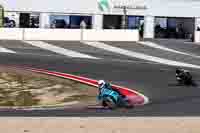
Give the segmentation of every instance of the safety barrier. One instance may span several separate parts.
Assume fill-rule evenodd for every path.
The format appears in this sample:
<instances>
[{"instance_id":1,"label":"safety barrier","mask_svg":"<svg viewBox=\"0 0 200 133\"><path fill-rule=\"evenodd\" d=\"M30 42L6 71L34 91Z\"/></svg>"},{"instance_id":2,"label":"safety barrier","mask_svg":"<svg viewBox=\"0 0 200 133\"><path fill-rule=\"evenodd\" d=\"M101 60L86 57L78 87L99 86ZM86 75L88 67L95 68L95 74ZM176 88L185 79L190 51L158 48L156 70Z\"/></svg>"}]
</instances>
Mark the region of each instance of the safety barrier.
<instances>
[{"instance_id":1,"label":"safety barrier","mask_svg":"<svg viewBox=\"0 0 200 133\"><path fill-rule=\"evenodd\" d=\"M23 38L23 29L17 28L0 28L0 40L22 40Z\"/></svg>"},{"instance_id":2,"label":"safety barrier","mask_svg":"<svg viewBox=\"0 0 200 133\"><path fill-rule=\"evenodd\" d=\"M139 39L139 34L138 30L104 30L84 29L43 29L23 28L25 29L19 28L1 28L0 31L0 39L3 40L54 40L73 41L138 41Z\"/></svg>"},{"instance_id":3,"label":"safety barrier","mask_svg":"<svg viewBox=\"0 0 200 133\"><path fill-rule=\"evenodd\" d=\"M98 30L92 29L94 30L85 30L83 35L83 39L85 40L94 41L139 41L139 35L138 30Z\"/></svg>"},{"instance_id":4,"label":"safety barrier","mask_svg":"<svg viewBox=\"0 0 200 133\"><path fill-rule=\"evenodd\" d=\"M81 39L80 36L80 30L76 29L71 30L67 29L25 29L24 35L24 39L27 40L67 40L71 41L75 40L79 40Z\"/></svg>"}]
</instances>

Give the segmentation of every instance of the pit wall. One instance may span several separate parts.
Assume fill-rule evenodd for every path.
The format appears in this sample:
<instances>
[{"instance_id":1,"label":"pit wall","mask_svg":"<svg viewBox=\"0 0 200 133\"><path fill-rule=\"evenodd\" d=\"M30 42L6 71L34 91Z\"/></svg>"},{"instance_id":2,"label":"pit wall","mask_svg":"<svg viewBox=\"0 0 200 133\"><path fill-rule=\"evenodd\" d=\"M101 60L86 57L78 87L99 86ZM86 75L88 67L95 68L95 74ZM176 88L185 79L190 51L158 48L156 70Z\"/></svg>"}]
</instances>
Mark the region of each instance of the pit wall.
<instances>
[{"instance_id":1,"label":"pit wall","mask_svg":"<svg viewBox=\"0 0 200 133\"><path fill-rule=\"evenodd\" d=\"M25 29L19 28L1 28L0 31L0 40L54 40L73 41L139 41L139 31L137 30L105 30L85 29L41 29L23 28Z\"/></svg>"}]
</instances>

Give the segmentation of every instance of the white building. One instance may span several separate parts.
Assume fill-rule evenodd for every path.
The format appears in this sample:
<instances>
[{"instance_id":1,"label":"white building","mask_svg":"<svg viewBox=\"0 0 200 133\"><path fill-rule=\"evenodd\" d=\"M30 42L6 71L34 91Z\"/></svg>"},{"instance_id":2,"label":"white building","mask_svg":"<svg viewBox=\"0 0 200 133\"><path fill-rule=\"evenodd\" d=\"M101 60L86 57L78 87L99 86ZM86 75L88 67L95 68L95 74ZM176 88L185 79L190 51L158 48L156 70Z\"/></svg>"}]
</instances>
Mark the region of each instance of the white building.
<instances>
[{"instance_id":1,"label":"white building","mask_svg":"<svg viewBox=\"0 0 200 133\"><path fill-rule=\"evenodd\" d=\"M120 28L124 21L123 16L124 15L130 16L128 18L128 28L139 28L144 21L144 38L154 38L156 34L162 35L162 30L159 30L159 27L165 30L168 29L165 33L168 32L172 35L171 33L174 32L178 33L182 28L184 31L184 36L190 34L194 34L197 28L200 23L200 0L55 0L57 1L51 0L0 0L0 6L1 4L6 12L14 12L19 15L18 19L23 18L27 18L21 16L27 16L26 12L27 13L38 14L40 17L40 28L49 28L51 23L51 16L60 15L65 15L69 16L70 21L66 23L74 23L70 25L72 25L77 22L73 22L73 17L78 16L88 16L91 24L91 28L97 29L108 28ZM108 7L101 5L104 1L104 3L108 2ZM156 26L158 27L158 31L154 31ZM20 26L20 19L17 25ZM123 7L127 7L124 10Z\"/></svg>"}]
</instances>

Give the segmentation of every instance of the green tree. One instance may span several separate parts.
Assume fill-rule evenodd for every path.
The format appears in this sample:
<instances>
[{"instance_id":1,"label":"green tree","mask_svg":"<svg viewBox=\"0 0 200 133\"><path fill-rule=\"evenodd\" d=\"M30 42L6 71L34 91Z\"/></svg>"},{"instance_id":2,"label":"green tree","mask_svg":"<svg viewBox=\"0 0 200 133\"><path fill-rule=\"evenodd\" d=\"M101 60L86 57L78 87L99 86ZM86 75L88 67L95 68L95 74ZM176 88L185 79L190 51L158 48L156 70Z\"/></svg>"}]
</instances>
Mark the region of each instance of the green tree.
<instances>
[{"instance_id":1,"label":"green tree","mask_svg":"<svg viewBox=\"0 0 200 133\"><path fill-rule=\"evenodd\" d=\"M4 10L2 5L0 5L0 27L3 27L3 22L4 14Z\"/></svg>"}]
</instances>

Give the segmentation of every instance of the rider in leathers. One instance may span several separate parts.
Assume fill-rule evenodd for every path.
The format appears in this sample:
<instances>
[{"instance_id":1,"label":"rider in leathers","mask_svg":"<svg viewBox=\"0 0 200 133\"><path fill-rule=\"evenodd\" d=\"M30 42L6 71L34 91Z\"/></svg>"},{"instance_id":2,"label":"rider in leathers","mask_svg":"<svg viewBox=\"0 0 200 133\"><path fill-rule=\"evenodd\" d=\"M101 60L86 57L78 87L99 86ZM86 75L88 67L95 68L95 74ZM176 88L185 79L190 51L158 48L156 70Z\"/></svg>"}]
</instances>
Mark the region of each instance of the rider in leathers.
<instances>
[{"instance_id":1,"label":"rider in leathers","mask_svg":"<svg viewBox=\"0 0 200 133\"><path fill-rule=\"evenodd\" d=\"M113 103L114 104L116 105L114 106L126 106L128 104L123 96L118 91L113 89L110 84L111 83L107 83L103 80L99 80L98 84L99 86L99 93L97 97L98 100L102 102L102 104L105 104L104 101L105 100L108 98L110 98L110 99Z\"/></svg>"}]
</instances>

